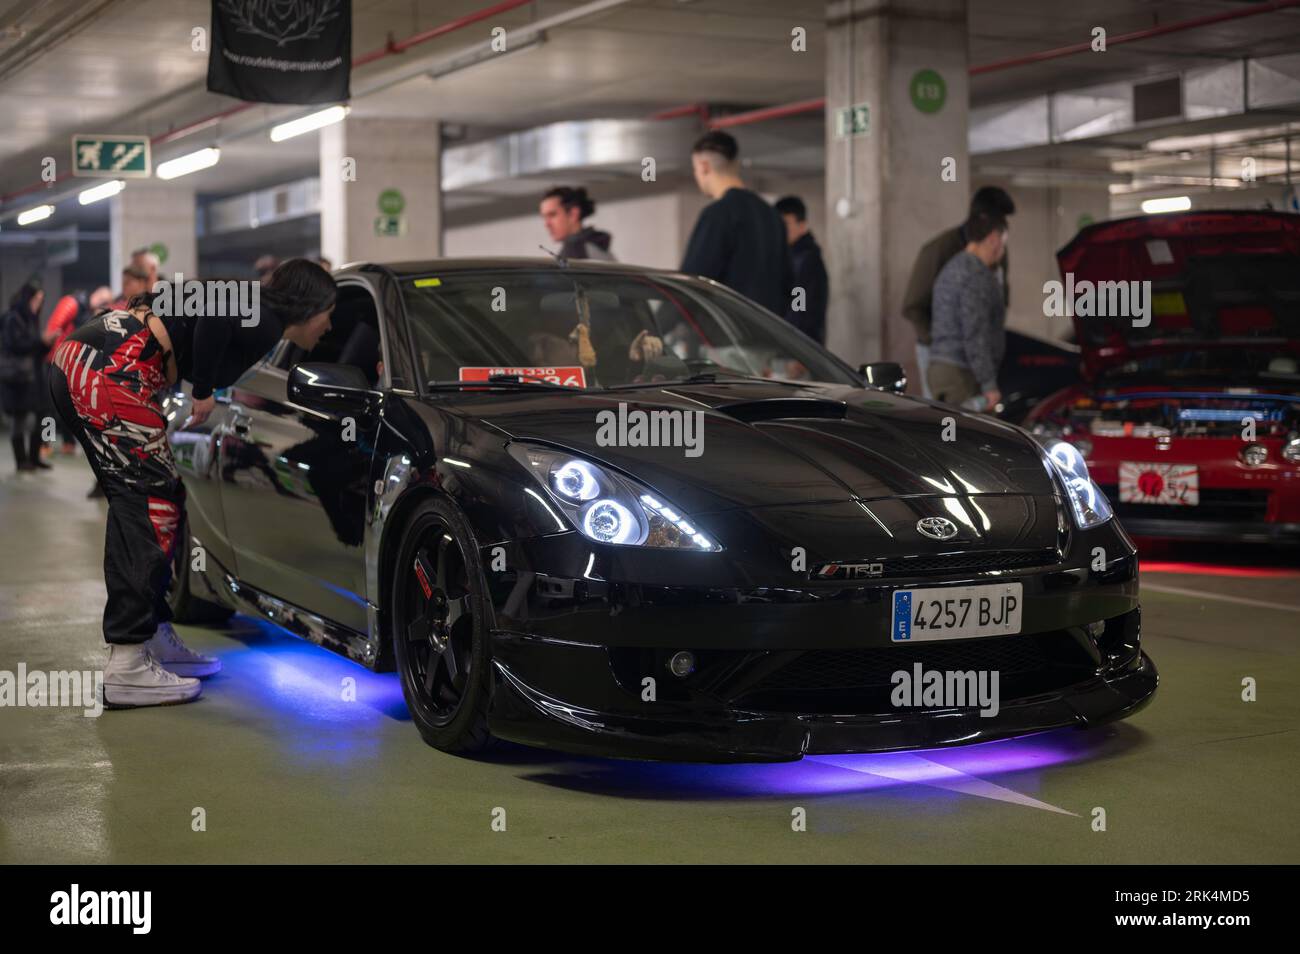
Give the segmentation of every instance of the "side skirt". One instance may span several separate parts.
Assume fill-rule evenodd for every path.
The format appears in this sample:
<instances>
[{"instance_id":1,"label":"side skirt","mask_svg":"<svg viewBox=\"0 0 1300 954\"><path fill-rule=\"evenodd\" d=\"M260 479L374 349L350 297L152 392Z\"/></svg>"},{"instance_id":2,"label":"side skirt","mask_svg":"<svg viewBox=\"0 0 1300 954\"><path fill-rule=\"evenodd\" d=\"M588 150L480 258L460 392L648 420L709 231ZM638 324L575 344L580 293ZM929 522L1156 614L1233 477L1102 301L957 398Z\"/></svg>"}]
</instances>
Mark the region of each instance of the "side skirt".
<instances>
[{"instance_id":1,"label":"side skirt","mask_svg":"<svg viewBox=\"0 0 1300 954\"><path fill-rule=\"evenodd\" d=\"M268 620L298 636L359 663L369 669L381 671L378 640L297 606L242 582L214 561L207 573L201 575L205 584L221 602L243 613Z\"/></svg>"}]
</instances>

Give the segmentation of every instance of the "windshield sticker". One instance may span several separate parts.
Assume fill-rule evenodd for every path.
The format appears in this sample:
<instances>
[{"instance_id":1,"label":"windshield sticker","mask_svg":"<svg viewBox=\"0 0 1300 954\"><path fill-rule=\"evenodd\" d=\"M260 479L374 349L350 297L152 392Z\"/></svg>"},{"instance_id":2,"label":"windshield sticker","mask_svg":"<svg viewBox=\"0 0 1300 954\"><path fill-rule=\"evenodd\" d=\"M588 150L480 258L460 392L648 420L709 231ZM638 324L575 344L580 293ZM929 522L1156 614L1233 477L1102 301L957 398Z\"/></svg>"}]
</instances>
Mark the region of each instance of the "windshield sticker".
<instances>
[{"instance_id":1,"label":"windshield sticker","mask_svg":"<svg viewBox=\"0 0 1300 954\"><path fill-rule=\"evenodd\" d=\"M1162 265L1172 264L1174 260L1173 254L1167 241L1160 239L1154 239L1146 242L1146 247L1151 264Z\"/></svg>"},{"instance_id":2,"label":"windshield sticker","mask_svg":"<svg viewBox=\"0 0 1300 954\"><path fill-rule=\"evenodd\" d=\"M415 279L413 283L415 288L437 287L441 285L441 278L431 277L433 278L425 278Z\"/></svg>"},{"instance_id":3,"label":"windshield sticker","mask_svg":"<svg viewBox=\"0 0 1300 954\"><path fill-rule=\"evenodd\" d=\"M581 366L530 367L496 366L498 367L459 367L459 381L486 381L495 376L511 376L526 380L541 381L576 388L586 388L585 371Z\"/></svg>"}]
</instances>

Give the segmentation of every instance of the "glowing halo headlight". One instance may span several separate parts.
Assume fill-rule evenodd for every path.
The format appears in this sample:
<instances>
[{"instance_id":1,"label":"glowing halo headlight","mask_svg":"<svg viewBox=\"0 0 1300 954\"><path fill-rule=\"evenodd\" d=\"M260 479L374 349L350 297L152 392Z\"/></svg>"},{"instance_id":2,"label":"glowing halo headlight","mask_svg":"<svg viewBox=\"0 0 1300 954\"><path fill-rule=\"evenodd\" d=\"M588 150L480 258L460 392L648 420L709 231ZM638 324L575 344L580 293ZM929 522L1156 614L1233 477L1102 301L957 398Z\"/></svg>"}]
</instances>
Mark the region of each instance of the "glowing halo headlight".
<instances>
[{"instance_id":1,"label":"glowing halo headlight","mask_svg":"<svg viewBox=\"0 0 1300 954\"><path fill-rule=\"evenodd\" d=\"M632 479L595 463L549 447L512 442L507 450L544 488L550 499L573 527L585 537L597 543L710 552L723 549L680 511ZM546 507L543 497L528 487L527 491Z\"/></svg>"},{"instance_id":2,"label":"glowing halo headlight","mask_svg":"<svg viewBox=\"0 0 1300 954\"><path fill-rule=\"evenodd\" d=\"M598 542L618 544L628 543L638 529L637 522L631 511L616 500L606 498L597 500L584 510L582 528L585 534Z\"/></svg>"},{"instance_id":3,"label":"glowing halo headlight","mask_svg":"<svg viewBox=\"0 0 1300 954\"><path fill-rule=\"evenodd\" d=\"M1083 530L1103 524L1114 515L1108 500L1090 477L1083 457L1074 445L1065 441L1056 441L1045 448L1048 465L1063 485L1070 502L1076 525Z\"/></svg>"},{"instance_id":4,"label":"glowing halo headlight","mask_svg":"<svg viewBox=\"0 0 1300 954\"><path fill-rule=\"evenodd\" d=\"M587 501L596 497L599 492L599 483L590 465L583 460L571 459L550 470L550 479L555 490L566 498L576 501Z\"/></svg>"}]
</instances>

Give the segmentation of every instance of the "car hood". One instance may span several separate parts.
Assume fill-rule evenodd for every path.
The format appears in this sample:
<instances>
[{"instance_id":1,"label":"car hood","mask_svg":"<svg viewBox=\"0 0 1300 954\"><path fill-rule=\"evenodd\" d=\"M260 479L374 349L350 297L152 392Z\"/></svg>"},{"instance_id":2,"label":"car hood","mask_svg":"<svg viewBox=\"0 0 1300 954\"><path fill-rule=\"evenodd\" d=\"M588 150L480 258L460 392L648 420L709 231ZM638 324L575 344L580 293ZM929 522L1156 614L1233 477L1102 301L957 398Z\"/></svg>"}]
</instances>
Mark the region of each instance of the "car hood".
<instances>
[{"instance_id":1,"label":"car hood","mask_svg":"<svg viewBox=\"0 0 1300 954\"><path fill-rule=\"evenodd\" d=\"M459 409L515 439L556 445L623 471L693 514L821 502L980 495L1052 495L1055 490L1036 445L1024 433L1004 423L916 399L848 386L747 382L667 386L621 391L558 393L465 393ZM702 438L699 456L688 456L684 447L611 446L601 440L600 424L635 421L636 412L699 412ZM952 440L943 440L947 420L953 427Z\"/></svg>"},{"instance_id":2,"label":"car hood","mask_svg":"<svg viewBox=\"0 0 1300 954\"><path fill-rule=\"evenodd\" d=\"M1226 210L1144 216L1089 225L1056 254L1067 300L1072 287L1078 296L1085 282L1151 282L1150 324L1139 328L1130 318L1112 319L1074 315L1074 324L1086 371L1094 374L1161 347L1194 347L1212 341L1300 341L1300 216L1273 212Z\"/></svg>"}]
</instances>

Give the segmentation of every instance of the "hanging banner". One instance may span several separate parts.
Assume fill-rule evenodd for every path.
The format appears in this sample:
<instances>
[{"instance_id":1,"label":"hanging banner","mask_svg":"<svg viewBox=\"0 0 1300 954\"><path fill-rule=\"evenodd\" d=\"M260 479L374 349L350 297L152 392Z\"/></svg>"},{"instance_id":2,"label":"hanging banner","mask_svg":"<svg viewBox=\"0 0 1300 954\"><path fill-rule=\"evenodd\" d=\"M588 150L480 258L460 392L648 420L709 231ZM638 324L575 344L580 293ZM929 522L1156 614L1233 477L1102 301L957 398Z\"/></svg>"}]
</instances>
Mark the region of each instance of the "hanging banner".
<instances>
[{"instance_id":1,"label":"hanging banner","mask_svg":"<svg viewBox=\"0 0 1300 954\"><path fill-rule=\"evenodd\" d=\"M350 96L351 38L351 0L213 0L207 90L249 101L288 104L334 103L348 100Z\"/></svg>"}]
</instances>

